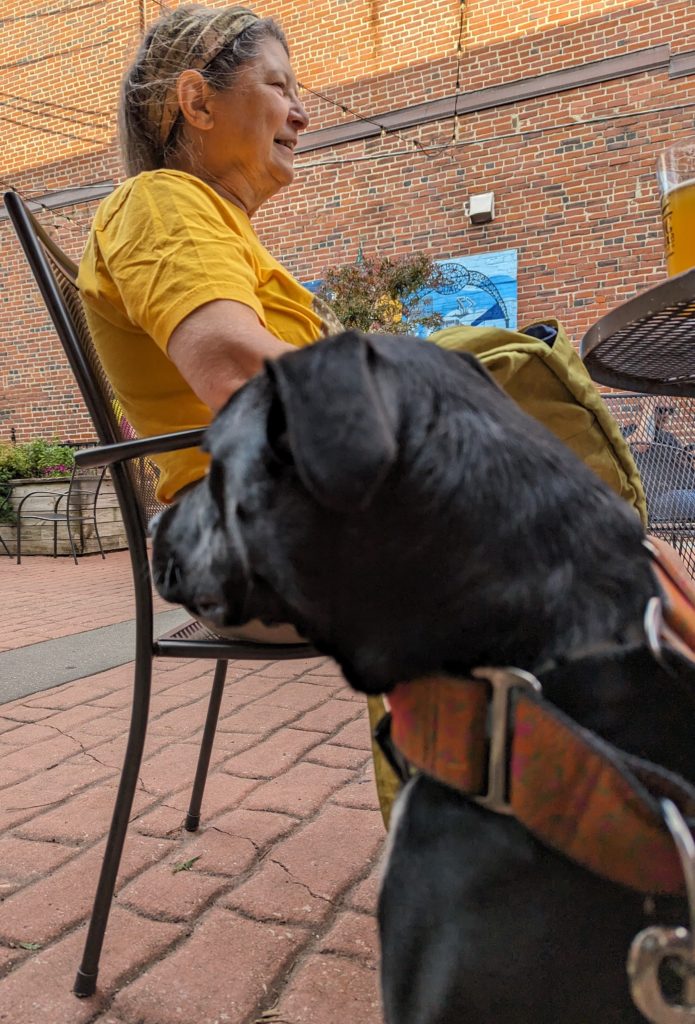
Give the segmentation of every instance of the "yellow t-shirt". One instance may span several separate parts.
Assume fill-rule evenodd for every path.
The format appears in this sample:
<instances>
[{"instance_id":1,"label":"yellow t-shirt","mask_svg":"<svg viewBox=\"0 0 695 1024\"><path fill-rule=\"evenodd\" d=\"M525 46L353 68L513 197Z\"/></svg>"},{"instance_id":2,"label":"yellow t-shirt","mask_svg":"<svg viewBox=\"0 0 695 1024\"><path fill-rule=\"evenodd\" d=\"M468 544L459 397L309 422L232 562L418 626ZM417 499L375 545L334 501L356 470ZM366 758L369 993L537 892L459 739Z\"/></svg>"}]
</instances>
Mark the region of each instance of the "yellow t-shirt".
<instances>
[{"instance_id":1,"label":"yellow t-shirt","mask_svg":"<svg viewBox=\"0 0 695 1024\"><path fill-rule=\"evenodd\" d=\"M78 284L95 345L126 418L140 437L206 426L212 417L209 408L199 400L165 353L173 331L186 316L210 300L228 299L246 304L256 312L262 325L280 339L301 348L340 326L329 321L321 304L275 260L259 241L246 214L195 176L172 170L155 170L127 180L99 206L79 269ZM169 501L184 486L205 474L208 458L196 448L155 456L160 472L158 498Z\"/></svg>"}]
</instances>

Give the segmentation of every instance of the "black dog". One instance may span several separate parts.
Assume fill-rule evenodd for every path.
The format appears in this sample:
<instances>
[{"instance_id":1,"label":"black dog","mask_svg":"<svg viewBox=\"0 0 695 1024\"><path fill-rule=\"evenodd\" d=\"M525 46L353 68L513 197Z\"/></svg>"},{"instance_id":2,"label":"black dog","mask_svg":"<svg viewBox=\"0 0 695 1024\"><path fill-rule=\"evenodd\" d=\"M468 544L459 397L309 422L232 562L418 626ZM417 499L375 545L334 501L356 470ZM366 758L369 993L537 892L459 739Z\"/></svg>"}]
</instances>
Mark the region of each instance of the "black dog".
<instances>
[{"instance_id":1,"label":"black dog","mask_svg":"<svg viewBox=\"0 0 695 1024\"><path fill-rule=\"evenodd\" d=\"M478 666L515 666L540 675L545 699L613 745L695 781L695 751L691 726L695 691L658 665L640 637L645 607L657 589L637 515L557 440L507 398L474 358L416 340L349 333L281 358L234 396L208 431L209 477L162 516L154 543L155 576L161 595L222 626L254 619L290 623L339 663L350 685L369 693L387 692L398 683L434 674L465 678ZM625 965L631 940L646 925L687 921L687 903L677 895L652 899L594 874L543 844L510 816L495 813L422 773L402 793L379 908L385 1014L390 1024L625 1024L645 1020L632 1004Z\"/></svg>"}]
</instances>

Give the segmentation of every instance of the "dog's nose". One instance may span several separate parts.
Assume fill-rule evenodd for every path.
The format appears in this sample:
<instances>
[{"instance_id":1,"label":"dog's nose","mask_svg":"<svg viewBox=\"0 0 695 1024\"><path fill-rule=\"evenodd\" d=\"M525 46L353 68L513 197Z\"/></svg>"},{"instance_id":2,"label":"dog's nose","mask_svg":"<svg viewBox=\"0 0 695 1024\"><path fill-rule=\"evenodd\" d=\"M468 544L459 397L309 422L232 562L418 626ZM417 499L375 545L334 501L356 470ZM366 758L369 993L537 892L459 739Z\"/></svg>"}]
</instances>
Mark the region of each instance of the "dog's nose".
<instances>
[{"instance_id":1,"label":"dog's nose","mask_svg":"<svg viewBox=\"0 0 695 1024\"><path fill-rule=\"evenodd\" d=\"M216 620L222 616L223 612L223 606L218 596L202 594L200 595L196 594L195 599L195 612L203 617Z\"/></svg>"}]
</instances>

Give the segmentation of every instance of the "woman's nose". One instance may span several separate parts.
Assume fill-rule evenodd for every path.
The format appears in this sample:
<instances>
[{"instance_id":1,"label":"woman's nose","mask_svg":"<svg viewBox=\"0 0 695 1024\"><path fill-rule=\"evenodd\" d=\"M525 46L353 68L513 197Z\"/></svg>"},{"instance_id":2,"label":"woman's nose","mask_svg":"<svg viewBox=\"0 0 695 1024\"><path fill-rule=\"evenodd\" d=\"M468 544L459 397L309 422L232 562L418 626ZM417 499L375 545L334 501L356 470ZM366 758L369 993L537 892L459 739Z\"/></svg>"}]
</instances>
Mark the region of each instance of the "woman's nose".
<instances>
[{"instance_id":1,"label":"woman's nose","mask_svg":"<svg viewBox=\"0 0 695 1024\"><path fill-rule=\"evenodd\" d=\"M309 122L309 117L302 103L297 96L293 101L289 114L289 119L292 124L298 131L305 130Z\"/></svg>"}]
</instances>

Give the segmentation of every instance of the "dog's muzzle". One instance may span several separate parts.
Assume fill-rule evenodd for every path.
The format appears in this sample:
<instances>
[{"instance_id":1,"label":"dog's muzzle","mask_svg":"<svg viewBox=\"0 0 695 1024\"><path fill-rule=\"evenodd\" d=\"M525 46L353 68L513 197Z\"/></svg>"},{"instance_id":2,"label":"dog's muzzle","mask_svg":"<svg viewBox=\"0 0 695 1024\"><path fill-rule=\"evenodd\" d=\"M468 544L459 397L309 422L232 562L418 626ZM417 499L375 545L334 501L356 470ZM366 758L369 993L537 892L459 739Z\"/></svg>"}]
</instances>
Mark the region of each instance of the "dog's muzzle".
<instances>
[{"instance_id":1,"label":"dog's muzzle","mask_svg":"<svg viewBox=\"0 0 695 1024\"><path fill-rule=\"evenodd\" d=\"M192 614L204 619L213 627L240 624L251 618L250 607L253 585L247 547L234 509L230 509L225 523L209 521L209 510L194 492L177 504L163 511L149 524L153 540L153 578L157 591L165 600L182 605Z\"/></svg>"}]
</instances>

